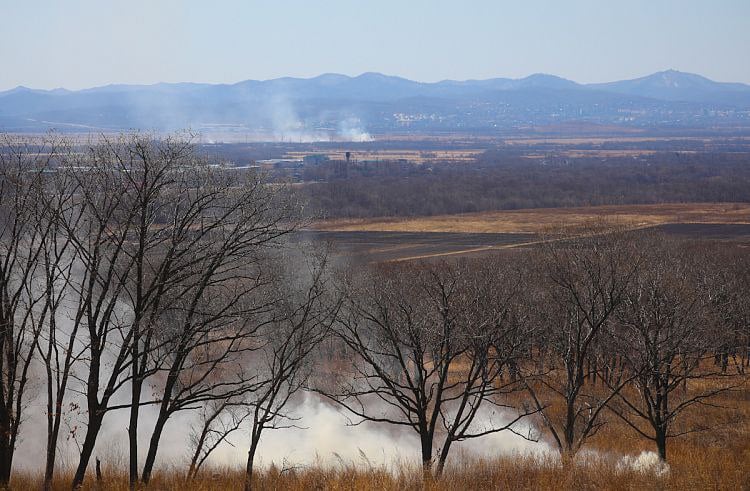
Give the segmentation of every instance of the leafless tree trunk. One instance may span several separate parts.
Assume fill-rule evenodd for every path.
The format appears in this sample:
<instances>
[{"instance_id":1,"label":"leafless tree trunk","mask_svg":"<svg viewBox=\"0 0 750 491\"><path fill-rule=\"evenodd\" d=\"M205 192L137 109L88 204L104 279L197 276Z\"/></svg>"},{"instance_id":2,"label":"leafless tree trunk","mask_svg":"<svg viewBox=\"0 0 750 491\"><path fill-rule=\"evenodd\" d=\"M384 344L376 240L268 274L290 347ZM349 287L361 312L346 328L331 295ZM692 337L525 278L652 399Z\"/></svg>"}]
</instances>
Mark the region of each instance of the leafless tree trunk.
<instances>
[{"instance_id":1,"label":"leafless tree trunk","mask_svg":"<svg viewBox=\"0 0 750 491\"><path fill-rule=\"evenodd\" d=\"M26 403L25 393L29 379L29 372L43 326L54 314L54 304L50 303L47 246L56 240L57 229L51 225L54 210L46 198L48 178L61 143L58 139L51 137L24 142L3 136L0 142L0 414L0 486L7 486L10 478L15 448Z\"/></svg>"},{"instance_id":2,"label":"leafless tree trunk","mask_svg":"<svg viewBox=\"0 0 750 491\"><path fill-rule=\"evenodd\" d=\"M238 400L230 399L210 401L205 405L201 414L201 421L191 436L192 452L187 477L189 479L195 479L203 465L220 444L228 442L230 435L241 429L243 424L250 415L244 403Z\"/></svg>"},{"instance_id":3,"label":"leafless tree trunk","mask_svg":"<svg viewBox=\"0 0 750 491\"><path fill-rule=\"evenodd\" d=\"M45 324L42 328L36 345L46 374L47 435L44 486L45 491L51 489L55 466L60 429L63 418L64 406L71 370L77 359L78 348L76 347L77 327L67 331L58 322L62 308L69 301L67 296L71 294L69 287L76 261L70 237L64 230L62 223L76 224L81 217L80 208L73 206L76 190L74 182L68 178L67 173L59 171L72 149L68 148L59 154L58 166L49 182L45 193L46 205L52 213L44 225L50 229L49 240L46 241L43 259L43 266L46 289L45 305L49 313Z\"/></svg>"},{"instance_id":4,"label":"leafless tree trunk","mask_svg":"<svg viewBox=\"0 0 750 491\"><path fill-rule=\"evenodd\" d=\"M701 281L701 263L707 262L705 257L690 257L685 254L685 245L657 235L640 241L640 249L646 252L646 260L628 287L623 303L615 316L618 322L615 327L616 347L625 357L628 370L635 375L633 390L626 389L618 392L617 404L612 404L611 409L639 434L655 443L659 456L665 462L667 458L667 444L670 439L695 431L703 431L712 427L711 420L700 426L686 427L680 423L680 415L693 406L703 404L730 387L723 378L724 370L712 367L708 362L717 351L725 347L724 339L711 333L711 311L710 298L718 285ZM688 391L682 390L686 383Z\"/></svg>"},{"instance_id":5,"label":"leafless tree trunk","mask_svg":"<svg viewBox=\"0 0 750 491\"><path fill-rule=\"evenodd\" d=\"M137 135L113 141L106 139L91 145L71 161L65 169L76 185L76 207L81 217L63 223L73 243L79 272L74 287L77 298L77 305L72 323L80 350L80 360L88 364L88 372L82 382L87 402L87 426L73 483L75 489L82 483L105 414L112 409L110 402L114 394L130 380L133 396L138 402L131 404L131 424L129 430L131 449L131 471L137 454L132 448L140 402L140 391L145 375L139 363L142 348L148 350L148 343L143 341L144 315L153 310L153 298L147 295L164 287L147 283L145 267L147 247L156 247L153 242L168 241L157 234L155 224L151 220L160 210L160 192L172 182L174 170L192 163L185 158L186 143L178 139L155 142Z\"/></svg>"},{"instance_id":6,"label":"leafless tree trunk","mask_svg":"<svg viewBox=\"0 0 750 491\"><path fill-rule=\"evenodd\" d=\"M607 353L602 353L602 347L606 345L606 327L611 321L615 311L622 302L626 289L640 265L640 258L631 238L626 232L610 228L605 225L596 226L548 240L534 261L539 264L540 270L532 303L536 304L544 328L535 355L547 358L545 371L527 374L527 390L563 457L564 462L569 462L589 437L595 434L604 423L601 416L608 403L622 388L628 380L603 390L592 382L592 371L605 366ZM556 415L554 406L563 405L562 417Z\"/></svg>"},{"instance_id":7,"label":"leafless tree trunk","mask_svg":"<svg viewBox=\"0 0 750 491\"><path fill-rule=\"evenodd\" d=\"M474 430L472 423L483 404L502 406L501 394L519 387L515 382L502 382L500 375L509 363L526 350L520 348L526 340L522 327L509 312L517 280L504 266L491 268L491 274L476 274L465 264L459 267L447 263L381 267L363 278L350 281L346 286L346 301L334 334L355 354L351 362L351 371L340 376L335 386L322 383L317 389L361 419L359 423L368 421L408 427L420 437L422 466L427 479L432 473L436 435L442 438L436 473L442 472L452 443L504 430L513 430L514 425L529 413L523 411L515 415L509 423Z\"/></svg>"},{"instance_id":8,"label":"leafless tree trunk","mask_svg":"<svg viewBox=\"0 0 750 491\"><path fill-rule=\"evenodd\" d=\"M228 371L227 367L241 367L248 353L258 349L257 332L269 320L269 313L280 299L268 293L275 274L265 258L271 246L278 246L281 238L293 231L296 224L290 204L281 202L257 175L237 181L237 176L224 176L216 183L205 173L195 181L200 187L195 190L195 204L187 206L194 218L185 222L192 246L185 250L183 263L177 258L171 258L172 275L180 280L160 293L163 311L151 317L150 323L160 328L146 339L157 342L143 358L144 364L155 359L163 360L152 369L155 375L164 379L158 398L159 411L143 468L142 481L148 483L154 465L162 432L169 418L175 413L205 402L239 396L255 386L258 382L243 369ZM152 356L161 351L163 356Z\"/></svg>"},{"instance_id":9,"label":"leafless tree trunk","mask_svg":"<svg viewBox=\"0 0 750 491\"><path fill-rule=\"evenodd\" d=\"M297 271L290 271L277 282L279 290L277 294L282 300L276 305L272 321L264 327L262 332L263 346L251 359L252 369L256 374L257 385L245 396L251 417L251 430L244 487L246 491L252 489L254 462L260 440L266 430L289 427L295 419L289 409L292 399L305 387L312 372L313 354L328 333L340 307L340 301L329 294L327 262L325 256L310 258L305 263L306 267L299 267Z\"/></svg>"},{"instance_id":10,"label":"leafless tree trunk","mask_svg":"<svg viewBox=\"0 0 750 491\"><path fill-rule=\"evenodd\" d=\"M728 374L730 362L737 373L744 375L750 364L750 297L747 293L750 289L750 259L744 251L720 246L705 246L701 252L707 264L706 269L710 270L711 274L704 274L703 281L699 282L709 301L706 307L715 313L716 319L716 329L710 334L718 343L714 350L715 365L720 367L723 374Z\"/></svg>"},{"instance_id":11,"label":"leafless tree trunk","mask_svg":"<svg viewBox=\"0 0 750 491\"><path fill-rule=\"evenodd\" d=\"M84 378L78 380L83 385L86 402L87 425L79 459L72 483L74 490L82 484L102 422L112 397L125 383L123 375L130 369L129 355L132 332L128 327L129 323L119 305L124 293L127 278L133 261L124 254L125 244L131 239L136 210L127 205L128 191L120 169L116 168L111 154L98 145L92 147L80 159L77 165L69 170L71 177L77 181L79 191L76 205L82 208L83 218L75 223L65 223L66 231L71 236L80 267L80 275L75 280L74 289L78 300L72 323L82 345L81 360L89 366Z\"/></svg>"},{"instance_id":12,"label":"leafless tree trunk","mask_svg":"<svg viewBox=\"0 0 750 491\"><path fill-rule=\"evenodd\" d=\"M77 309L72 321L80 351L78 357L89 366L85 379L81 381L87 401L87 425L73 487L81 485L106 412L121 409L129 410L129 463L130 485L134 489L138 479L138 425L141 405L158 404L160 409L141 479L148 482L163 428L171 414L206 400L227 398L247 387L248 380L228 382L217 379L222 367L235 362L242 352L254 348L248 340L256 326L243 317L266 311L270 304L260 294L267 282L262 266L262 250L295 229L295 208L278 188L270 188L259 175L209 166L195 156L190 140L179 137L157 140L138 134L112 140L105 138L87 148L66 170L76 186L75 212L63 224L72 242L81 274L75 278ZM143 401L143 384L154 376L163 381L163 394L152 401ZM112 397L128 383L132 396L128 405L111 405Z\"/></svg>"}]
</instances>

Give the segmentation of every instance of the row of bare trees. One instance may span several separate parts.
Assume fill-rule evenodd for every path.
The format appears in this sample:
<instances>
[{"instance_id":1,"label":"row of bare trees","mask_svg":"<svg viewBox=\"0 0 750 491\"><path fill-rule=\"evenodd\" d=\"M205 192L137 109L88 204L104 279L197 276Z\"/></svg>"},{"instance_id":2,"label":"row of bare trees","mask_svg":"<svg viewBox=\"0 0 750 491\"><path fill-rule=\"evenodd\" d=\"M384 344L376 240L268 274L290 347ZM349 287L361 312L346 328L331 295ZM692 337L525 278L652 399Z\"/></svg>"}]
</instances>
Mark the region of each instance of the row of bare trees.
<instances>
[{"instance_id":1,"label":"row of bare trees","mask_svg":"<svg viewBox=\"0 0 750 491\"><path fill-rule=\"evenodd\" d=\"M512 379L503 379L504 372L517 366L519 358L524 356L527 343L523 314L514 299L520 279L517 270L491 267L496 261L490 261L482 269L470 270L442 263L438 266L381 267L369 274L346 279L344 285L344 307L335 328L335 336L343 345L342 357L351 362L347 367L325 376L328 383L318 387L319 391L340 404L363 421L379 422L410 428L420 437L422 463L427 474L436 459L438 474L442 471L453 443L505 430L513 430L515 423L526 414L519 414L504 424L479 427L473 424L484 405L505 406L503 396L518 388ZM439 455L433 455L437 447Z\"/></svg>"},{"instance_id":2,"label":"row of bare trees","mask_svg":"<svg viewBox=\"0 0 750 491\"><path fill-rule=\"evenodd\" d=\"M409 428L419 436L424 474L442 474L452 443L501 431L512 431L532 441L544 437L558 449L565 464L610 420L620 419L654 444L661 459L666 460L668 440L685 434L717 428L719 421L682 417L694 406L715 405L716 397L740 386L747 366L750 304L746 295L750 260L740 248L733 257L724 249L693 245L642 232L634 232L599 224L579 230L553 234L535 249L461 262L382 266L342 280L343 308L334 330L346 368L337 367L337 373L323 373L317 390L346 408L357 417L353 424L369 421ZM483 417L482 407L499 411L503 418Z\"/></svg>"},{"instance_id":3,"label":"row of bare trees","mask_svg":"<svg viewBox=\"0 0 750 491\"><path fill-rule=\"evenodd\" d=\"M533 441L546 436L568 462L610 418L619 418L654 443L664 460L669 439L714 425L689 426L680 415L696 405L708 404L740 383L750 363L750 270L747 255L720 248L700 247L601 225L552 235L535 248L464 261L397 264L333 271L324 253L296 252L284 245L301 223L300 205L283 186L268 183L256 173L212 165L198 156L188 136L154 139L141 134L81 143L50 137L37 141L5 139L0 152L0 484L9 485L17 443L34 401L43 401L46 430L44 487L50 490L60 458L58 448L67 437L79 445L72 489L81 487L107 423L117 414L126 419L130 488L148 484L158 462L160 443L174 416L188 411L196 416L188 477L196 477L214 450L239 433L247 449L246 490L252 487L254 462L265 430L295 425L294 407L301 391L310 390L346 409L354 425L367 421L403 428L419 436L424 476L441 475L455 443L507 430ZM156 420L144 426L146 407ZM84 420L68 428L74 412ZM149 431L145 449L138 436Z\"/></svg>"},{"instance_id":4,"label":"row of bare trees","mask_svg":"<svg viewBox=\"0 0 750 491\"><path fill-rule=\"evenodd\" d=\"M206 406L239 408L252 423L248 473L262 431L280 421L292 394L307 380L310 354L333 320L336 304L326 299L324 257L290 255L279 247L299 223L298 206L283 187L267 185L261 175L212 166L197 156L188 136L155 140L141 134L81 144L53 137L31 141L6 138L0 152L0 263L2 370L0 421L0 483L8 484L20 428L32 397L46 398L47 439L44 487L50 489L58 459L57 451L70 408L79 408L84 421L69 431L79 450L72 488L82 485L107 415L127 413L130 487L150 481L166 423L177 413ZM143 407L156 406L156 418L146 450L139 447ZM206 439L197 446L192 473L201 465ZM41 379L45 394L27 394L28 387Z\"/></svg>"}]
</instances>

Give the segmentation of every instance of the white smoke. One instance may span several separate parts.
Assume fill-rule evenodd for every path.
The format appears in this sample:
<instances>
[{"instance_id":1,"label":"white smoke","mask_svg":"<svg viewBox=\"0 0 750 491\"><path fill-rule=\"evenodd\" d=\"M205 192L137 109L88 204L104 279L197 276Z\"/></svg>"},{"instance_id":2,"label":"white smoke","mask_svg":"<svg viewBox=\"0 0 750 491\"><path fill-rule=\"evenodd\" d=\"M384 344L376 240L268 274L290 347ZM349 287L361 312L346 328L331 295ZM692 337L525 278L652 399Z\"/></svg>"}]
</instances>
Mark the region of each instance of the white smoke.
<instances>
[{"instance_id":1,"label":"white smoke","mask_svg":"<svg viewBox=\"0 0 750 491\"><path fill-rule=\"evenodd\" d=\"M368 142L373 141L373 137L362 128L362 121L358 118L350 117L343 120L339 123L338 134L339 138L345 141L358 142Z\"/></svg>"},{"instance_id":2,"label":"white smoke","mask_svg":"<svg viewBox=\"0 0 750 491\"><path fill-rule=\"evenodd\" d=\"M358 142L366 142L373 141L372 135L366 131L360 118L352 116L344 116L337 113L327 112L323 114L319 114L309 122L301 118L292 101L283 94L278 94L270 98L265 108L271 128L271 138L276 141L299 143L326 142L333 141ZM330 128L310 128L315 124L320 124L324 126L331 124L336 124L336 129ZM337 124L329 122L343 117Z\"/></svg>"},{"instance_id":3,"label":"white smoke","mask_svg":"<svg viewBox=\"0 0 750 491\"><path fill-rule=\"evenodd\" d=\"M300 418L293 428L267 431L263 434L258 451L258 465L262 468L272 465L281 466L307 466L314 465L333 466L338 464L375 466L388 469L398 469L404 466L417 467L420 461L420 447L418 436L412 430L385 424L366 422L353 426L348 414L338 407L308 393L293 412ZM529 441L508 431L505 431L458 443L452 449L452 454L488 458L511 454L542 455L549 453L549 448L546 444ZM246 457L246 447L241 440L241 435L233 439L236 447L224 446L214 454L212 463L224 465L241 465ZM510 419L502 414L486 411L476 417L487 425L501 425Z\"/></svg>"},{"instance_id":4,"label":"white smoke","mask_svg":"<svg viewBox=\"0 0 750 491\"><path fill-rule=\"evenodd\" d=\"M283 95L277 95L270 99L266 109L271 126L272 136L274 140L279 141L303 143L330 141L330 137L326 132L308 129L306 124L302 121L290 100Z\"/></svg>"},{"instance_id":5,"label":"white smoke","mask_svg":"<svg viewBox=\"0 0 750 491\"><path fill-rule=\"evenodd\" d=\"M416 433L403 427L367 422L352 426L350 415L340 408L312 394L305 394L291 412L293 428L264 430L256 457L256 466L261 469L311 466L377 468L395 472L419 468L420 446ZM488 460L504 456L535 459L540 463L560 465L559 453L547 443L530 441L509 431L504 431L456 443L451 450L447 467L478 459ZM174 415L167 423L159 449L156 467L186 469L190 453L188 428L197 422L197 414L191 410ZM655 452L645 451L636 456L602 453L592 449L583 449L577 457L576 464L613 467L619 473L635 472L663 477L669 476L670 468ZM127 411L116 411L107 414L93 455L102 461L104 469L127 469ZM45 425L42 410L29 412L30 418L25 422L14 468L39 474L43 471L44 459ZM206 466L242 468L246 461L249 444L249 427L234 434L212 454ZM64 429L61 433L57 468L62 469L76 466L78 455L75 441ZM140 464L142 465L157 410L155 406L143 406L139 427ZM476 429L503 425L510 420L509 415L485 407L477 416ZM66 405L68 426L82 425L82 408L77 411ZM513 427L520 434L539 434L527 421ZM129 394L125 391L117 397L117 402L126 402ZM82 404L79 395L70 399ZM80 428L80 439L85 428Z\"/></svg>"},{"instance_id":6,"label":"white smoke","mask_svg":"<svg viewBox=\"0 0 750 491\"><path fill-rule=\"evenodd\" d=\"M669 475L670 469L669 465L660 459L657 453L650 451L643 451L637 456L624 456L619 459L616 468L618 472L634 471L644 474L652 474L658 477L665 477Z\"/></svg>"},{"instance_id":7,"label":"white smoke","mask_svg":"<svg viewBox=\"0 0 750 491\"><path fill-rule=\"evenodd\" d=\"M355 426L341 409L308 393L292 411L296 419L292 428L264 431L257 454L256 463L259 468L294 466L371 466L394 470L419 466L420 448L418 437L413 431L388 425L366 422ZM452 456L491 458L503 455L522 454L542 457L551 454L547 444L528 441L508 431L504 431L475 439L457 443L451 451ZM127 410L108 413L105 419L94 456L100 458L104 467L122 469L127 468ZM174 416L167 424L159 450L157 466L187 468L189 428L196 418L195 412L185 412ZM44 455L44 424L40 413L29 426L36 426L41 430L27 435L20 447L17 468L33 472L42 472L44 461L32 455ZM247 429L230 436L229 443L218 448L209 460L209 465L240 467L245 464L249 442L249 434ZM156 414L156 408L144 405L139 424L139 447L145 453ZM60 467L69 467L78 463L75 443L61 435ZM477 416L481 420L494 418L481 424L503 424L504 415L486 412ZM124 393L118 399L124 399L128 396Z\"/></svg>"}]
</instances>

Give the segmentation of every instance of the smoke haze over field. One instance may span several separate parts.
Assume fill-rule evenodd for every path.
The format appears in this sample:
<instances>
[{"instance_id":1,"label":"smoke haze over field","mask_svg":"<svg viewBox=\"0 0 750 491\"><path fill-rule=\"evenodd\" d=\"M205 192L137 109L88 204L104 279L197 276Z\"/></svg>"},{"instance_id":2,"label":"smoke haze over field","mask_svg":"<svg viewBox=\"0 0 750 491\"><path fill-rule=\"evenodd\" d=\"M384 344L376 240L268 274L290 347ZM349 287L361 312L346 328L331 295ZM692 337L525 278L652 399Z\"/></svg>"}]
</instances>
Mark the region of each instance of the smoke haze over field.
<instances>
[{"instance_id":1,"label":"smoke haze over field","mask_svg":"<svg viewBox=\"0 0 750 491\"><path fill-rule=\"evenodd\" d=\"M354 426L346 413L312 395L306 395L291 412L298 420L285 422L297 427L269 431L261 441L258 464L263 468L273 464L277 467L303 465L373 465L396 469L403 464L419 466L419 440L412 431L394 429L388 425L370 423ZM542 456L550 454L550 449L545 443L528 441L507 431L459 443L456 447L456 455L477 456L485 458L512 453L530 454ZM127 411L118 411L107 414L95 453L104 465L121 468L127 464ZM197 421L194 412L186 412L175 416L168 424L160 448L158 465L184 467L189 455L189 428ZM19 445L16 465L18 469L40 471L45 463L38 456L44 453L45 429L44 415L39 411L34 411L26 422L23 441ZM209 461L212 465L242 467L247 457L247 430L235 432L229 439L232 445L222 445ZM61 440L61 468L74 465L77 457L75 440L64 436ZM145 450L155 417L154 406L144 406L141 425L141 447ZM509 419L486 410L476 424L499 424ZM69 413L66 419L71 427L80 427L82 423L69 405L65 405ZM518 424L518 431L525 432L530 428L524 424ZM123 393L118 399L125 403L130 395Z\"/></svg>"},{"instance_id":2,"label":"smoke haze over field","mask_svg":"<svg viewBox=\"0 0 750 491\"><path fill-rule=\"evenodd\" d=\"M330 141L363 142L372 141L372 136L363 129L363 124L360 118L335 113L328 111L322 111L314 117L311 117L306 121L301 118L295 106L295 102L287 94L276 94L265 104L261 115L270 122L270 132L273 141L282 141L304 143ZM335 131L331 128L321 128L320 123L324 121L330 123L336 127Z\"/></svg>"}]
</instances>

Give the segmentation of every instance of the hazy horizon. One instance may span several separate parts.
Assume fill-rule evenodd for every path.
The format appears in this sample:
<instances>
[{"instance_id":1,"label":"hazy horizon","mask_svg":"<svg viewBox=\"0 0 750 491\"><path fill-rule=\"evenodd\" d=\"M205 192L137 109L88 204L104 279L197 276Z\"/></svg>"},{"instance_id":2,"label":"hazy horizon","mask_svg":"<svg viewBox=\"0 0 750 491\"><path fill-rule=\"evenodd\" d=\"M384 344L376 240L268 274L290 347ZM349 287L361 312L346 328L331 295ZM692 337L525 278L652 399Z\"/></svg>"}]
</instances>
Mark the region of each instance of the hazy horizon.
<instances>
[{"instance_id":1,"label":"hazy horizon","mask_svg":"<svg viewBox=\"0 0 750 491\"><path fill-rule=\"evenodd\" d=\"M287 78L310 80L329 75L340 75L355 78L369 74L377 74L389 77L395 77L419 83L462 82L497 79L509 79L518 80L537 75L552 76L561 78L584 85L612 82L617 82L623 80L633 80L664 72L673 71L680 73L705 77L703 74L683 71L672 68L664 68L664 69L619 80L603 80L599 82L582 82L557 75L553 73L535 72L517 77L512 77L500 75L480 79L474 78L463 78L443 79L432 81L418 80L400 75L371 71L349 74L334 72L323 72L315 75L295 77L287 75L265 79L256 79L248 78L226 82L208 82L191 80L169 81L161 81L146 83L132 83L112 82L101 85L89 86L72 89L62 86L46 88L30 86L22 84L12 87L0 89L0 93L22 87L29 89L50 91L57 90L64 90L75 91L92 89L109 86L151 86L165 84L170 84L223 85L231 85L248 81L265 82ZM742 83L749 86L750 83L739 82L732 80L716 80L706 77L713 81L724 83Z\"/></svg>"},{"instance_id":2,"label":"hazy horizon","mask_svg":"<svg viewBox=\"0 0 750 491\"><path fill-rule=\"evenodd\" d=\"M564 3L538 0L518 5L482 0L466 4L448 0L407 2L283 1L275 3L227 1L220 7L190 0L111 2L35 0L0 6L0 14L6 21L0 36L0 57L3 61L0 92L20 85L37 89L65 88L74 90L111 84L198 83L223 83L291 77L308 78L329 72L354 76L371 71L424 82L497 78L521 78L536 73L552 74L581 83L594 83L637 78L668 69L699 74L715 81L750 83L750 65L742 62L750 45L750 2L731 0L710 3L693 0L602 2L579 0Z\"/></svg>"}]
</instances>

